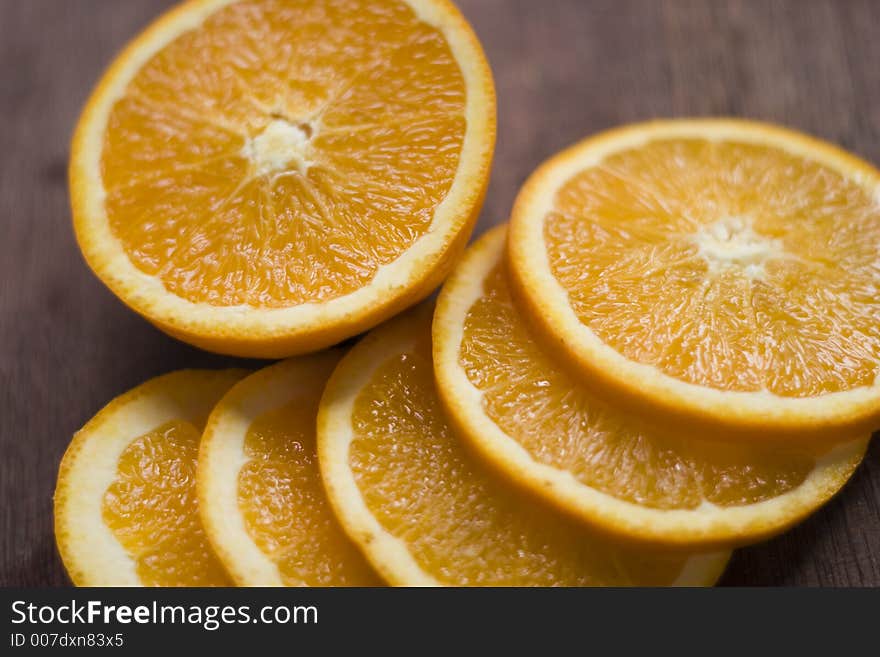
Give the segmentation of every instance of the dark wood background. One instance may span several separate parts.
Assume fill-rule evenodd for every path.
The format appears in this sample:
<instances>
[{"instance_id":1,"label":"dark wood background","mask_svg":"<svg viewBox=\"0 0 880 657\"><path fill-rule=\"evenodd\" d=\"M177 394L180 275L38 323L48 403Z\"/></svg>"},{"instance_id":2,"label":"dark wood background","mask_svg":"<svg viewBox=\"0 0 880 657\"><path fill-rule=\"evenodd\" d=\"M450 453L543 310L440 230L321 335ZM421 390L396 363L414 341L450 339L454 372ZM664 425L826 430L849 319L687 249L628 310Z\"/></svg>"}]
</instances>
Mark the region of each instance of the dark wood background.
<instances>
[{"instance_id":1,"label":"dark wood background","mask_svg":"<svg viewBox=\"0 0 880 657\"><path fill-rule=\"evenodd\" d=\"M58 463L71 434L112 397L154 375L185 366L222 366L232 361L195 350L160 333L125 308L90 274L77 252L70 224L66 180L69 137L89 90L119 47L170 4L171 0L0 0L0 417L0 585L43 586L68 584L54 547L51 500ZM493 177L478 231L506 219L517 189L534 167L552 153L586 135L620 123L660 116L733 115L778 121L837 142L876 163L880 162L880 8L878 0L701 1L603 0L459 0L486 48L498 87L498 142ZM722 582L740 585L880 585L880 441L875 440L867 459L843 493L802 526L777 539L737 552Z\"/></svg>"}]
</instances>

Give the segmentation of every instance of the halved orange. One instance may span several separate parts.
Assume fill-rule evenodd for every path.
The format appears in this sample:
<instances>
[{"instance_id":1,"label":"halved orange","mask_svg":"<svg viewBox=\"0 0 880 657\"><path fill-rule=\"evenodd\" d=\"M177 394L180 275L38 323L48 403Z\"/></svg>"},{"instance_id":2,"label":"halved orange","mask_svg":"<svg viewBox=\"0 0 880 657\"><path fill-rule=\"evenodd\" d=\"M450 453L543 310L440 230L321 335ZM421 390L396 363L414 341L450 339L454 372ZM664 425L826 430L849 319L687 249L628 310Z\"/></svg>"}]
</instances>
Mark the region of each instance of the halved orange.
<instances>
[{"instance_id":1,"label":"halved orange","mask_svg":"<svg viewBox=\"0 0 880 657\"><path fill-rule=\"evenodd\" d=\"M626 548L606 540L521 493L483 468L464 448L445 419L435 388L431 358L430 307L422 307L374 330L349 352L334 372L322 398L318 418L319 461L328 495L342 524L378 570L393 585L569 585L712 585L729 558L729 552L696 556Z\"/></svg>"},{"instance_id":2,"label":"halved orange","mask_svg":"<svg viewBox=\"0 0 880 657\"><path fill-rule=\"evenodd\" d=\"M119 298L166 332L205 349L242 356L281 357L318 349L365 330L427 295L441 281L466 242L480 208L489 174L495 138L495 98L491 73L474 33L455 7L446 0L190 0L161 17L121 53L95 89L79 121L72 146L70 182L75 233L88 265Z\"/></svg>"},{"instance_id":3,"label":"halved orange","mask_svg":"<svg viewBox=\"0 0 880 657\"><path fill-rule=\"evenodd\" d=\"M785 530L822 505L845 484L864 456L867 439L843 443L833 448L792 445L742 444L712 441L701 431L667 433L631 413L609 406L549 357L534 339L510 295L505 257L506 226L492 230L468 250L440 293L433 323L433 355L439 394L458 433L477 449L479 454L515 482L595 527L624 539L679 546L747 544Z\"/></svg>"},{"instance_id":4,"label":"halved orange","mask_svg":"<svg viewBox=\"0 0 880 657\"><path fill-rule=\"evenodd\" d=\"M554 157L536 171L519 194L512 214L509 245L512 290L543 342L611 402L679 427L699 425L716 436L739 439L840 440L862 436L880 425L880 171L835 146L786 129L747 121L706 119L660 121L629 126L591 137Z\"/></svg>"},{"instance_id":5,"label":"halved orange","mask_svg":"<svg viewBox=\"0 0 880 657\"><path fill-rule=\"evenodd\" d=\"M202 427L215 402L246 372L239 370L214 371L182 370L153 379L114 399L75 435L61 462L54 501L56 541L63 563L75 586L231 586L229 579L210 546L199 518L195 481L196 464Z\"/></svg>"},{"instance_id":6,"label":"halved orange","mask_svg":"<svg viewBox=\"0 0 880 657\"><path fill-rule=\"evenodd\" d=\"M265 368L240 381L219 402L210 417L202 439L198 471L199 508L208 537L236 584L243 586L377 586L382 583L340 527L326 499L317 462L315 439L315 418L323 386L343 353L338 349L305 357L295 358Z\"/></svg>"}]
</instances>

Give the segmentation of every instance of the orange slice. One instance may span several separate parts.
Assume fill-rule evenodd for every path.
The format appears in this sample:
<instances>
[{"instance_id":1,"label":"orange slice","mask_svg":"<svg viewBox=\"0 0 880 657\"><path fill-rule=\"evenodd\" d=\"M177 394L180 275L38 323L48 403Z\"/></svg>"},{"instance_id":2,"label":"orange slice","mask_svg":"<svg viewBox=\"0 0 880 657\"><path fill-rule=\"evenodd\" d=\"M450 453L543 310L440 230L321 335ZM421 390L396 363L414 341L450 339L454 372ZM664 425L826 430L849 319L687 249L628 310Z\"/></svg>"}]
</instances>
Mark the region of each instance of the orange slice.
<instances>
[{"instance_id":1,"label":"orange slice","mask_svg":"<svg viewBox=\"0 0 880 657\"><path fill-rule=\"evenodd\" d=\"M195 472L201 432L213 404L246 372L238 370L217 371L183 370L153 379L114 399L75 435L61 462L54 501L56 542L63 562L72 582L78 586L230 586L231 582L211 549L199 518L195 486Z\"/></svg>"},{"instance_id":2,"label":"orange slice","mask_svg":"<svg viewBox=\"0 0 880 657\"><path fill-rule=\"evenodd\" d=\"M369 334L342 360L329 382L321 402L318 419L319 460L328 495L344 527L388 581L398 585L570 585L710 585L716 581L730 553L695 556L656 553L617 546L536 503L483 469L464 449L446 421L434 386L430 336L430 308L424 308L400 317Z\"/></svg>"},{"instance_id":3,"label":"orange slice","mask_svg":"<svg viewBox=\"0 0 880 657\"><path fill-rule=\"evenodd\" d=\"M95 89L78 123L72 146L70 184L76 237L90 267L126 304L172 335L206 349L243 356L281 357L318 349L365 330L427 295L442 279L465 244L483 201L495 140L495 98L491 73L476 37L455 6L444 0L193 0L162 16L121 53Z\"/></svg>"},{"instance_id":4,"label":"orange slice","mask_svg":"<svg viewBox=\"0 0 880 657\"><path fill-rule=\"evenodd\" d=\"M198 472L198 494L203 523L214 548L236 583L243 586L377 586L382 584L357 548L350 542L333 515L323 489L316 456L315 419L323 386L342 354L338 349L290 360L259 370L233 387L211 413L202 441Z\"/></svg>"},{"instance_id":5,"label":"orange slice","mask_svg":"<svg viewBox=\"0 0 880 657\"><path fill-rule=\"evenodd\" d=\"M439 392L457 430L482 456L513 480L577 517L622 538L679 546L745 544L785 530L822 505L845 484L865 454L867 439L842 444L834 448L809 448L783 443L779 446L711 442L696 434L668 434L630 414L608 406L554 363L534 340L510 295L504 256L506 227L498 227L479 240L467 253L444 286L438 301L433 327L434 362Z\"/></svg>"},{"instance_id":6,"label":"orange slice","mask_svg":"<svg viewBox=\"0 0 880 657\"><path fill-rule=\"evenodd\" d=\"M677 120L633 125L589 138L549 160L529 179L516 201L511 222L509 250L512 288L543 341L600 393L614 403L680 427L698 424L713 435L739 439L839 440L858 437L880 427L880 173L870 165L829 144L782 128L736 120Z\"/></svg>"}]
</instances>

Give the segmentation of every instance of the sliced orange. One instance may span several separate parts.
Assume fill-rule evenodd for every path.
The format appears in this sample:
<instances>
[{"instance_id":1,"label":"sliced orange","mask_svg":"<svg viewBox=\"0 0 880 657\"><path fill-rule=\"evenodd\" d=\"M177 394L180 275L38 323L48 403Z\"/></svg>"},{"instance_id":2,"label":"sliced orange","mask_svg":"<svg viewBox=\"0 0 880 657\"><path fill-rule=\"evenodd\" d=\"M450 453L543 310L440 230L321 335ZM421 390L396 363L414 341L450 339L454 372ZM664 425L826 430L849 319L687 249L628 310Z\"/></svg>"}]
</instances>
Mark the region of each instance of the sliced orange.
<instances>
[{"instance_id":1,"label":"sliced orange","mask_svg":"<svg viewBox=\"0 0 880 657\"><path fill-rule=\"evenodd\" d=\"M363 339L342 361L331 378L321 402L318 419L318 458L328 494L344 527L387 581L399 585L655 585L672 584L709 585L715 582L729 557L729 552L696 556L635 550L616 545L536 503L490 473L470 457L447 424L434 385L431 357L430 308L424 307L380 327Z\"/></svg>"},{"instance_id":2,"label":"sliced orange","mask_svg":"<svg viewBox=\"0 0 880 657\"><path fill-rule=\"evenodd\" d=\"M509 245L512 289L544 342L608 400L677 427L699 424L714 435L739 439L839 440L864 435L880 425L880 171L828 143L785 129L742 120L662 120L629 126L592 137L555 156L534 173L518 196L512 215Z\"/></svg>"},{"instance_id":3,"label":"sliced orange","mask_svg":"<svg viewBox=\"0 0 880 657\"><path fill-rule=\"evenodd\" d=\"M238 370L215 371L183 370L153 379L114 399L75 435L61 462L54 501L56 541L63 563L75 586L230 586L231 582L211 549L199 518L195 486L195 473L201 431L214 403L246 372Z\"/></svg>"},{"instance_id":4,"label":"sliced orange","mask_svg":"<svg viewBox=\"0 0 880 657\"><path fill-rule=\"evenodd\" d=\"M455 7L444 0L192 0L165 14L122 52L98 84L79 121L72 146L70 181L75 234L89 266L125 303L170 334L203 348L242 356L281 357L318 349L365 330L428 294L440 282L466 242L483 200L495 140L495 98L491 73L474 33Z\"/></svg>"},{"instance_id":5,"label":"sliced orange","mask_svg":"<svg viewBox=\"0 0 880 657\"><path fill-rule=\"evenodd\" d=\"M468 251L441 291L433 324L433 355L439 392L453 424L478 453L513 480L570 513L619 538L680 546L745 544L785 530L822 505L846 483L865 454L867 438L833 447L810 448L784 443L777 446L708 441L702 433L667 434L630 413L606 405L584 385L558 366L532 337L510 295L505 257L506 226L487 233Z\"/></svg>"},{"instance_id":6,"label":"sliced orange","mask_svg":"<svg viewBox=\"0 0 880 657\"><path fill-rule=\"evenodd\" d=\"M201 444L198 472L198 490L201 515L211 543L236 583L243 586L375 586L382 584L359 551L347 537L333 515L323 489L316 456L315 421L319 400L325 383L343 353L337 349L310 356L291 359L266 368L242 380L225 395L211 414Z\"/></svg>"}]
</instances>

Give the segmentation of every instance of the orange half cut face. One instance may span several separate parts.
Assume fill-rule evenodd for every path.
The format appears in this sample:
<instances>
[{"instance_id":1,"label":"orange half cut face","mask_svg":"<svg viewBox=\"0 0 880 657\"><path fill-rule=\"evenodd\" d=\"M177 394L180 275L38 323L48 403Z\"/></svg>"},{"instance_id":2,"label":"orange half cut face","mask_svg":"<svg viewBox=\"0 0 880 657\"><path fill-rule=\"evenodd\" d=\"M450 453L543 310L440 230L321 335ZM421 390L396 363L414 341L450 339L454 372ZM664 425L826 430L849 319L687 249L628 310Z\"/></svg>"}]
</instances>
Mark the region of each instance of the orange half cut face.
<instances>
[{"instance_id":1,"label":"orange half cut face","mask_svg":"<svg viewBox=\"0 0 880 657\"><path fill-rule=\"evenodd\" d=\"M162 17L126 49L101 81L79 122L72 158L71 179L76 234L89 264L124 301L173 334L211 349L244 355L279 356L324 346L362 329L429 292L442 277L452 256L463 246L481 204L494 144L494 92L487 64L469 26L449 3L439 0L306 0L230 0L185 4Z\"/></svg>"}]
</instances>

